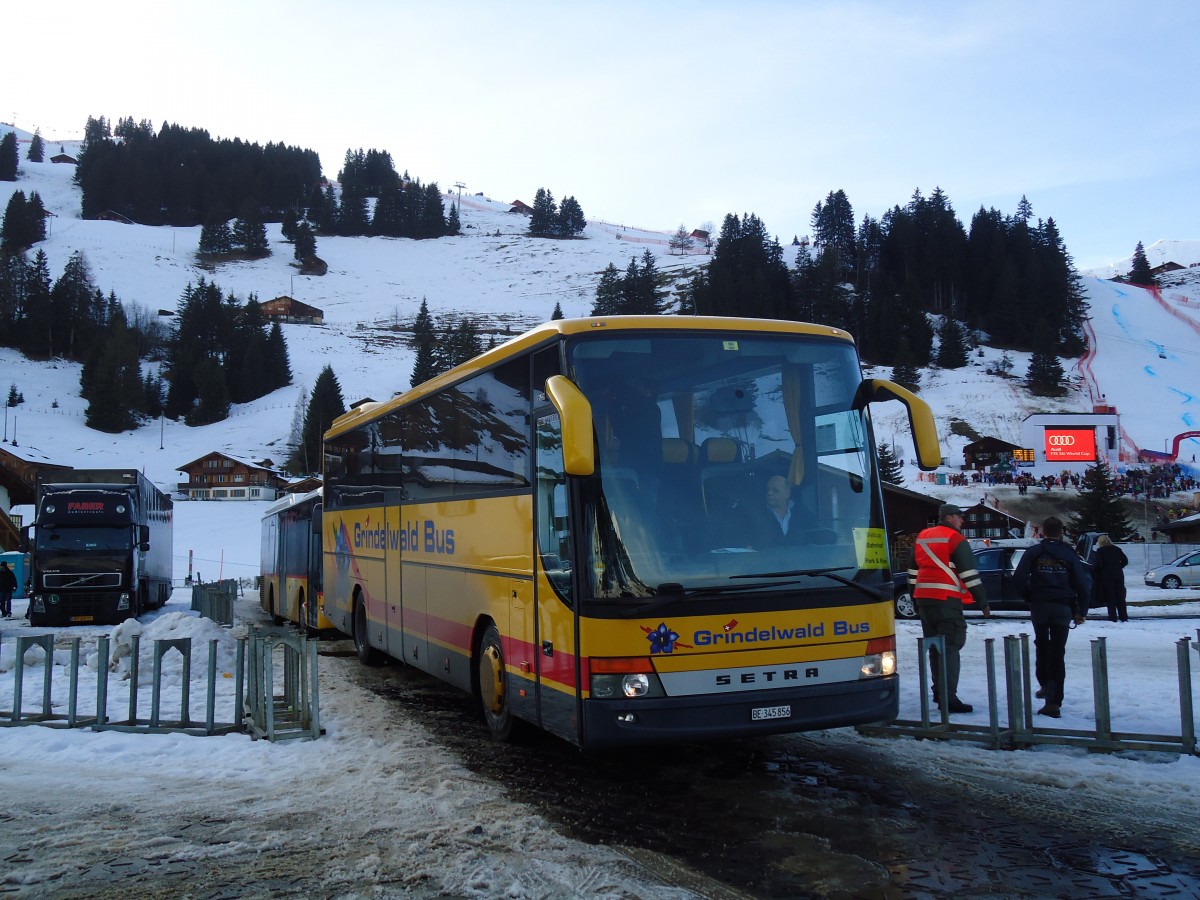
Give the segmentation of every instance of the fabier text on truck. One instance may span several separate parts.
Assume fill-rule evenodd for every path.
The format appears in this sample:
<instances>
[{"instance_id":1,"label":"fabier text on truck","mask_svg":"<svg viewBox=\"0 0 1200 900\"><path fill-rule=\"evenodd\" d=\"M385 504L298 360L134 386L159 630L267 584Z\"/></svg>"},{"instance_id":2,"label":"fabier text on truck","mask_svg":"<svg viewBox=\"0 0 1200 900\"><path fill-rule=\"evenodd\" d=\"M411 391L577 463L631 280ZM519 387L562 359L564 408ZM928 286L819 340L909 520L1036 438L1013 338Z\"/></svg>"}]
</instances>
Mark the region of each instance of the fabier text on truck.
<instances>
[{"instance_id":1,"label":"fabier text on truck","mask_svg":"<svg viewBox=\"0 0 1200 900\"><path fill-rule=\"evenodd\" d=\"M165 604L170 595L173 559L173 502L138 470L105 470L58 471L39 479L33 524L25 529L22 549L30 555L28 592L30 624L36 626L116 623Z\"/></svg>"}]
</instances>

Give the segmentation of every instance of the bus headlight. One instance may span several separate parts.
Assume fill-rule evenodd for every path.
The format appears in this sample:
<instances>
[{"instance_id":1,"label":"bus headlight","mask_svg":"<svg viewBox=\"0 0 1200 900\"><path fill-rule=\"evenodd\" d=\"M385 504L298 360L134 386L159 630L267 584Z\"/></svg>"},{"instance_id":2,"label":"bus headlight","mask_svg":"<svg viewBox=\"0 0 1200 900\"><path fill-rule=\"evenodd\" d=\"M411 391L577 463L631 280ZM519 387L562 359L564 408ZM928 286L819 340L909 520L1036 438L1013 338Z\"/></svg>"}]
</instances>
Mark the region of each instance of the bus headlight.
<instances>
[{"instance_id":1,"label":"bus headlight","mask_svg":"<svg viewBox=\"0 0 1200 900\"><path fill-rule=\"evenodd\" d=\"M894 675L897 671L895 645L894 637L873 639L868 642L867 649L860 669L862 677L868 678Z\"/></svg>"},{"instance_id":2,"label":"bus headlight","mask_svg":"<svg viewBox=\"0 0 1200 900\"><path fill-rule=\"evenodd\" d=\"M865 656L861 669L862 675L866 677L888 676L896 674L896 657L894 651L887 651L882 653Z\"/></svg>"},{"instance_id":3,"label":"bus headlight","mask_svg":"<svg viewBox=\"0 0 1200 900\"><path fill-rule=\"evenodd\" d=\"M660 681L648 659L592 659L590 663L591 669L591 697L595 699L634 699L646 697L661 697L666 696Z\"/></svg>"},{"instance_id":4,"label":"bus headlight","mask_svg":"<svg viewBox=\"0 0 1200 900\"><path fill-rule=\"evenodd\" d=\"M649 693L650 687L649 679L647 675L643 673L626 674L622 679L622 691L625 696L631 698L641 697L645 696Z\"/></svg>"}]
</instances>

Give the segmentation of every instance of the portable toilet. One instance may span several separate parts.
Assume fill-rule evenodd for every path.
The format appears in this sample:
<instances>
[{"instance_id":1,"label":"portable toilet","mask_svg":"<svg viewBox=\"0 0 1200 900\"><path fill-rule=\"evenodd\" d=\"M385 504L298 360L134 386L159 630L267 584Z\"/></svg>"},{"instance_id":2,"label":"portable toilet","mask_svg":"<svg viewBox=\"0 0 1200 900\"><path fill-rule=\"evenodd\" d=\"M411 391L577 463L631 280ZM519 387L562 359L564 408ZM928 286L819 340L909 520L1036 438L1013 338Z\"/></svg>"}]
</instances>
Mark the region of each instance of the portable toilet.
<instances>
[{"instance_id":1,"label":"portable toilet","mask_svg":"<svg viewBox=\"0 0 1200 900\"><path fill-rule=\"evenodd\" d=\"M17 588L13 595L14 599L26 598L26 581L27 577L26 554L14 551L0 553L0 558L8 563L9 568L13 570L17 581Z\"/></svg>"}]
</instances>

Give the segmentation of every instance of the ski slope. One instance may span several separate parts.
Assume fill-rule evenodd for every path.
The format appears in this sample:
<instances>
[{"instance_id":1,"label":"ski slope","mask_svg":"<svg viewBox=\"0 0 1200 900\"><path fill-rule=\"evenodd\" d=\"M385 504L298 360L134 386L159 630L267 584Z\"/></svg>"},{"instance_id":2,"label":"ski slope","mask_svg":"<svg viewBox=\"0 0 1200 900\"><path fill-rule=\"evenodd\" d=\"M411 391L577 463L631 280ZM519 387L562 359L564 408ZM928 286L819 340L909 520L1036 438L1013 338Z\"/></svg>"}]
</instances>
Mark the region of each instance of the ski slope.
<instances>
[{"instance_id":1,"label":"ski slope","mask_svg":"<svg viewBox=\"0 0 1200 900\"><path fill-rule=\"evenodd\" d=\"M1171 452L1176 436L1200 429L1200 306L1188 292L1175 287L1162 292L1086 276L1083 281L1091 308L1087 328L1090 350L1078 365L1093 402L1115 406L1121 420L1124 448L1136 459L1137 451ZM1193 455L1200 453L1200 438L1191 437L1180 442L1179 461L1191 464Z\"/></svg>"}]
</instances>

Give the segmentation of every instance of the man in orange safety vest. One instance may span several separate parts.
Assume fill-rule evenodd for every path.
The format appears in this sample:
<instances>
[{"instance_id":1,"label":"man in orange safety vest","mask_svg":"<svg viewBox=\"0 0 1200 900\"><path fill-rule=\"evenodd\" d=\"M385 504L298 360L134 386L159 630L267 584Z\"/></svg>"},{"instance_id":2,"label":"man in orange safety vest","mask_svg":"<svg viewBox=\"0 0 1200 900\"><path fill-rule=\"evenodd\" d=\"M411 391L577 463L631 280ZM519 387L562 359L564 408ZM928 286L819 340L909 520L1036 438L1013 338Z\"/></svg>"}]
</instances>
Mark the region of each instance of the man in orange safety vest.
<instances>
[{"instance_id":1,"label":"man in orange safety vest","mask_svg":"<svg viewBox=\"0 0 1200 900\"><path fill-rule=\"evenodd\" d=\"M943 504L939 509L939 524L925 529L918 535L914 549L912 566L908 571L908 582L922 625L923 636L928 637L940 635L945 639L946 675L945 696L950 713L970 713L973 707L959 699L957 692L960 670L960 652L966 641L966 623L963 612L964 604L978 603L984 616L990 618L991 612L971 546L960 530L963 522L963 511L954 504ZM937 649L930 649L934 701L939 702L942 695L939 683L940 672Z\"/></svg>"}]
</instances>

